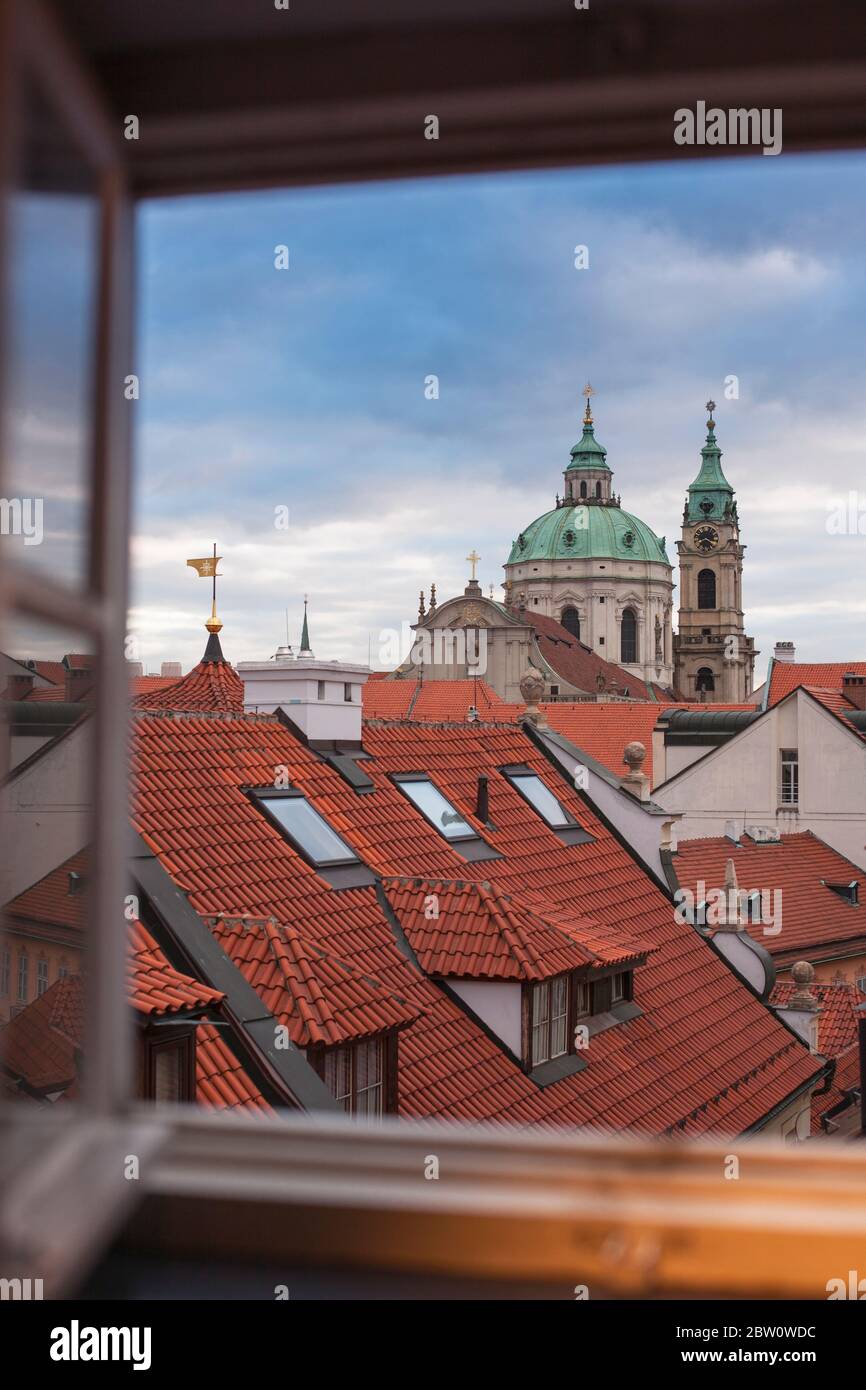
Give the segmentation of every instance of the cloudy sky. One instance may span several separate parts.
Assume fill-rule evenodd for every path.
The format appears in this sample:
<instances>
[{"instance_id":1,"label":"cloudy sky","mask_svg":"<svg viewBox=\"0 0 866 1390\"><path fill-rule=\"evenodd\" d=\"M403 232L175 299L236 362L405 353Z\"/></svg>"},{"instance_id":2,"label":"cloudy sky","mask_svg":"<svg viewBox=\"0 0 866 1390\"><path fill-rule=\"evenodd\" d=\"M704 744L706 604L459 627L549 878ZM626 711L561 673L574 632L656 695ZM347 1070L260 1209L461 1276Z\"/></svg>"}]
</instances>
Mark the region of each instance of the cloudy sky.
<instances>
[{"instance_id":1,"label":"cloudy sky","mask_svg":"<svg viewBox=\"0 0 866 1390\"><path fill-rule=\"evenodd\" d=\"M686 487L697 472L708 396L717 400L717 431L727 475L737 491L746 557L746 624L761 651L760 673L776 639L794 640L801 658L852 660L866 651L865 535L829 533L830 507L856 490L866 512L864 447L866 277L862 265L866 156L803 157L786 155L611 170L492 176L160 202L140 214L141 281L133 631L147 670L168 658L192 665L203 650L210 587L183 563L219 544L224 651L232 660L267 657L284 638L286 608L295 644L306 591L316 655L378 660L381 632L416 619L419 590L435 581L440 599L463 589L473 546L482 556L478 577L499 596L503 564L516 533L551 506L580 427L581 387L592 380L597 428L625 506L665 537L673 560ZM289 269L274 269L275 246L288 246ZM573 267L578 243L589 248L589 269ZM439 399L425 399L425 377L439 377ZM725 399L725 379L738 377L739 399ZM288 529L274 525L280 508L289 508Z\"/></svg>"}]
</instances>

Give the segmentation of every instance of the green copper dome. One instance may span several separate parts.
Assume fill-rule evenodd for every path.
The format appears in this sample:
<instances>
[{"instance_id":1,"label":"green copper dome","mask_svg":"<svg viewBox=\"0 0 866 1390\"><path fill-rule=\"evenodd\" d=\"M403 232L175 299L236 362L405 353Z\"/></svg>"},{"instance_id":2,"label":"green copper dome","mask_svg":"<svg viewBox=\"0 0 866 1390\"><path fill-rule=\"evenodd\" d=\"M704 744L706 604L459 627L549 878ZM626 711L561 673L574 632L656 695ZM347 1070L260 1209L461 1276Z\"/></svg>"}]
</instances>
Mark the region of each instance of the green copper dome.
<instances>
[{"instance_id":1,"label":"green copper dome","mask_svg":"<svg viewBox=\"0 0 866 1390\"><path fill-rule=\"evenodd\" d=\"M617 506L591 502L587 505L565 505L555 508L533 521L513 544L507 564L516 564L541 559L635 559L669 564L664 538L658 538L645 523Z\"/></svg>"}]
</instances>

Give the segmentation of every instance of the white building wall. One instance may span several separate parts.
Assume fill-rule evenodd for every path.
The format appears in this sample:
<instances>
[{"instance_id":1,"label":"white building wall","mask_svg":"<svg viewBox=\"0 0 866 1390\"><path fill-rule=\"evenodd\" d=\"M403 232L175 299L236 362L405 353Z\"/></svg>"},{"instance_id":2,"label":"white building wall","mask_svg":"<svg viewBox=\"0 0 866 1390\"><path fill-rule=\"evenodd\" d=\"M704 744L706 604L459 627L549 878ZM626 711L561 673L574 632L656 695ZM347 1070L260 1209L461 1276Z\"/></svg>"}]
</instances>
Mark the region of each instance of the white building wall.
<instances>
[{"instance_id":1,"label":"white building wall","mask_svg":"<svg viewBox=\"0 0 866 1390\"><path fill-rule=\"evenodd\" d=\"M673 778L654 788L652 797L658 804L683 814L677 829L678 840L724 835L727 821L734 820L742 830L743 821L776 826L784 833L811 832L866 871L866 743L810 696L799 690L749 727ZM799 803L795 809L779 806L780 749L797 747L799 759Z\"/></svg>"}]
</instances>

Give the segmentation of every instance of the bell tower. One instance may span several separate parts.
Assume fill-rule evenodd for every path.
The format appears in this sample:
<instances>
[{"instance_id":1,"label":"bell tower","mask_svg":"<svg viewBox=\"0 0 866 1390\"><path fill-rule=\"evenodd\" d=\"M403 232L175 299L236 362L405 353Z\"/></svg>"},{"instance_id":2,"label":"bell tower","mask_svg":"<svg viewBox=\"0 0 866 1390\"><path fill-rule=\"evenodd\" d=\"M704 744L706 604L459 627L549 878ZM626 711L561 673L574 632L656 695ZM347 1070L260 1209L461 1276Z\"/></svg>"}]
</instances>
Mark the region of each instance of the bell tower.
<instances>
[{"instance_id":1,"label":"bell tower","mask_svg":"<svg viewBox=\"0 0 866 1390\"><path fill-rule=\"evenodd\" d=\"M747 702L754 686L755 641L743 633L742 578L744 547L741 543L735 494L721 468L721 453L715 437L714 401L708 401L707 438L701 453L701 468L688 490L683 517L681 540L677 542L680 564L679 631L674 637L675 685L682 696L690 700L725 703Z\"/></svg>"}]
</instances>

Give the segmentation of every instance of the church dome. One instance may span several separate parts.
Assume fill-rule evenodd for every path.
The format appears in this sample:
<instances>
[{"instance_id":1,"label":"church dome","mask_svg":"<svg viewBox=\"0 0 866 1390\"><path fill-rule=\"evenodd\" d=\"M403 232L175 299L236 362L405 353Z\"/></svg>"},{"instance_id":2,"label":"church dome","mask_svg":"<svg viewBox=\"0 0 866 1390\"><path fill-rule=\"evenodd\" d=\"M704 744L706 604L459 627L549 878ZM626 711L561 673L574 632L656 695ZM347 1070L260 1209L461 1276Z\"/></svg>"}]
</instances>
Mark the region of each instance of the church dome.
<instances>
[{"instance_id":1,"label":"church dome","mask_svg":"<svg viewBox=\"0 0 866 1390\"><path fill-rule=\"evenodd\" d=\"M585 504L559 506L539 517L524 530L513 544L507 564L519 564L540 559L635 559L669 565L664 538L660 538L642 521L615 505L601 505L591 501Z\"/></svg>"}]
</instances>

